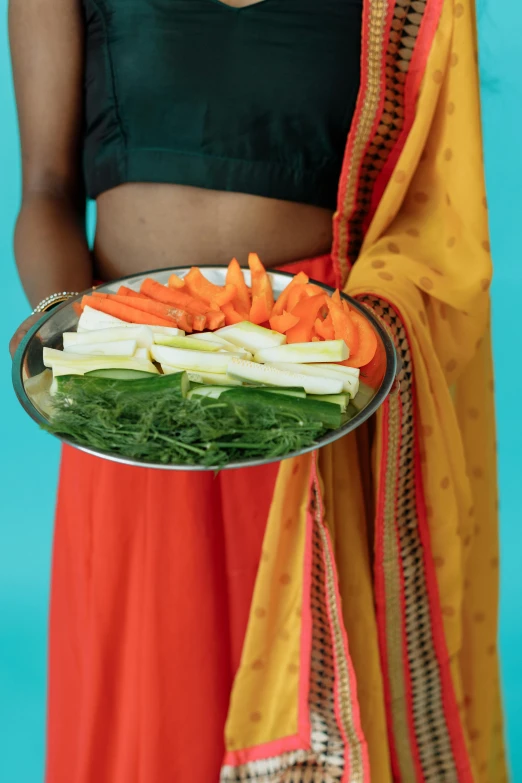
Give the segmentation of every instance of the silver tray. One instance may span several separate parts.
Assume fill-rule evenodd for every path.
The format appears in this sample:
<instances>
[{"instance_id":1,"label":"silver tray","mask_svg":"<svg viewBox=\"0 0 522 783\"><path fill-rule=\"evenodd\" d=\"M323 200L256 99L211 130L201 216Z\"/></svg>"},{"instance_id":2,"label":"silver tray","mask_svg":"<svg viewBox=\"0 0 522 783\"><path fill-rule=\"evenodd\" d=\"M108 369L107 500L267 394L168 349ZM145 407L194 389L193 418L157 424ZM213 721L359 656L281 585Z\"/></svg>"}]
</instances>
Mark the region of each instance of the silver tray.
<instances>
[{"instance_id":1,"label":"silver tray","mask_svg":"<svg viewBox=\"0 0 522 783\"><path fill-rule=\"evenodd\" d=\"M51 372L46 370L43 363L43 347L62 349L62 333L76 330L78 319L73 306L74 302L81 300L82 294L52 310L34 325L21 343L14 358L12 376L15 392L21 404L34 421L44 428L50 422L50 394ZM316 445L285 455L285 459L309 452L333 442L354 430L370 418L383 403L394 384L397 371L396 352L391 338L371 311L352 298L343 294L342 296L369 321L384 349L386 363L381 383L366 406L340 428L327 433L317 440ZM189 267L174 267L125 277L98 287L99 291L113 293L123 284L138 290L144 279L151 277L165 285L173 272L182 277L188 273ZM133 460L108 452L86 447L66 438L59 438L65 443L93 455L123 464L167 470L215 470L214 468L191 465L146 463ZM219 266L201 266L201 270L207 279L218 285L224 285L227 268ZM290 282L292 274L270 270L269 274L276 298ZM281 460L281 457L264 460L247 460L228 464L225 469L253 466ZM330 293L333 289L316 281L312 281ZM243 269L246 281L250 286L250 271Z\"/></svg>"}]
</instances>

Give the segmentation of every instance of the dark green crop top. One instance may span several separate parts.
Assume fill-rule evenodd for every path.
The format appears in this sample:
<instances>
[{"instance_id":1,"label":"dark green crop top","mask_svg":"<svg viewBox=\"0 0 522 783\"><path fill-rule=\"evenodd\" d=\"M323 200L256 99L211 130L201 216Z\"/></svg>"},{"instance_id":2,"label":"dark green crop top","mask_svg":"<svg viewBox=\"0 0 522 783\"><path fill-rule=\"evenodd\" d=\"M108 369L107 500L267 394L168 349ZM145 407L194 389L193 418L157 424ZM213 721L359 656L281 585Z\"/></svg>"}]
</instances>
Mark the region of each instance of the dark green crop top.
<instances>
[{"instance_id":1,"label":"dark green crop top","mask_svg":"<svg viewBox=\"0 0 522 783\"><path fill-rule=\"evenodd\" d=\"M159 182L247 193L335 209L337 191L346 140L354 112L360 77L360 52L362 0L265 0L238 10L218 0L83 0L86 34L84 173L88 195L92 197L125 182Z\"/></svg>"}]
</instances>

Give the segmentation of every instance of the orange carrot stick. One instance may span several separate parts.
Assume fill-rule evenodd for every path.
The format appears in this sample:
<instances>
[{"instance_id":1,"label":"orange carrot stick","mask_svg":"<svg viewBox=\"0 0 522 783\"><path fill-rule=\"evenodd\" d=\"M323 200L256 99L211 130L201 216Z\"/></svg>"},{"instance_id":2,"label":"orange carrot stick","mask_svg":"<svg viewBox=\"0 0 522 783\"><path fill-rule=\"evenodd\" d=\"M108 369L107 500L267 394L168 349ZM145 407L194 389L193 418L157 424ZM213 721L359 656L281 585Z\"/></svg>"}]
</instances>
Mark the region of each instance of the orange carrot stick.
<instances>
[{"instance_id":1,"label":"orange carrot stick","mask_svg":"<svg viewBox=\"0 0 522 783\"><path fill-rule=\"evenodd\" d=\"M284 310L282 314L273 316L269 319L270 327L273 330L283 334L299 323L299 317Z\"/></svg>"},{"instance_id":2,"label":"orange carrot stick","mask_svg":"<svg viewBox=\"0 0 522 783\"><path fill-rule=\"evenodd\" d=\"M193 322L192 326L195 331L202 331L206 328L216 329L225 325L225 320L219 308L208 304L179 289L171 289L151 279L146 279L142 284L141 289L142 293L154 300L173 307L177 307L182 309L193 316ZM231 290L227 293L231 295ZM208 325L213 323L213 327Z\"/></svg>"},{"instance_id":3,"label":"orange carrot stick","mask_svg":"<svg viewBox=\"0 0 522 783\"><path fill-rule=\"evenodd\" d=\"M142 295L138 292L134 290L123 285L117 290L117 295L122 296L135 297L133 298L139 297Z\"/></svg>"},{"instance_id":4,"label":"orange carrot stick","mask_svg":"<svg viewBox=\"0 0 522 783\"><path fill-rule=\"evenodd\" d=\"M218 307L231 301L236 294L235 286L227 284L225 287L217 286L208 281L197 267L192 267L185 279L185 286L188 292L194 297L201 299L208 304L218 305Z\"/></svg>"},{"instance_id":5,"label":"orange carrot stick","mask_svg":"<svg viewBox=\"0 0 522 783\"><path fill-rule=\"evenodd\" d=\"M251 297L250 292L244 278L243 273L236 258L233 258L228 267L226 278L227 284L235 285L236 290L236 294L232 301L232 305L237 313L242 313L247 316L250 311L251 303ZM248 320L246 317L242 320Z\"/></svg>"},{"instance_id":6,"label":"orange carrot stick","mask_svg":"<svg viewBox=\"0 0 522 783\"><path fill-rule=\"evenodd\" d=\"M166 320L172 320L178 327L187 331L191 331L193 320L192 316L184 310L173 306L160 303L145 297L132 298L132 307L147 313L153 314ZM120 304L128 305L129 297L120 297L116 295L109 295L109 300L114 301Z\"/></svg>"},{"instance_id":7,"label":"orange carrot stick","mask_svg":"<svg viewBox=\"0 0 522 783\"><path fill-rule=\"evenodd\" d=\"M168 285L171 288L178 289L182 289L185 287L185 283L183 279L182 279L177 275L173 273L169 278Z\"/></svg>"},{"instance_id":8,"label":"orange carrot stick","mask_svg":"<svg viewBox=\"0 0 522 783\"><path fill-rule=\"evenodd\" d=\"M285 309L289 311L288 300L290 295L295 286L300 285L306 285L309 281L309 277L304 272L300 272L294 277L293 277L288 285L280 295L273 307L271 315L281 315Z\"/></svg>"},{"instance_id":9,"label":"orange carrot stick","mask_svg":"<svg viewBox=\"0 0 522 783\"><path fill-rule=\"evenodd\" d=\"M206 326L210 331L214 331L226 325L226 321L225 314L221 310L217 311L212 310L207 312L206 317ZM227 305L222 306L227 308Z\"/></svg>"},{"instance_id":10,"label":"orange carrot stick","mask_svg":"<svg viewBox=\"0 0 522 783\"><path fill-rule=\"evenodd\" d=\"M193 315L204 315L209 309L208 305L200 301L184 291L169 288L148 277L141 285L141 293L153 300L161 303L182 309Z\"/></svg>"},{"instance_id":11,"label":"orange carrot stick","mask_svg":"<svg viewBox=\"0 0 522 783\"><path fill-rule=\"evenodd\" d=\"M135 308L125 304L121 304L110 299L103 299L85 295L82 299L82 307L88 306L94 309L112 316L129 323L164 326L172 327L174 325L171 319L168 320L154 315L145 313Z\"/></svg>"},{"instance_id":12,"label":"orange carrot stick","mask_svg":"<svg viewBox=\"0 0 522 783\"><path fill-rule=\"evenodd\" d=\"M109 295L107 293L101 292L95 290L92 292L92 296L97 298L104 299L108 298Z\"/></svg>"}]
</instances>

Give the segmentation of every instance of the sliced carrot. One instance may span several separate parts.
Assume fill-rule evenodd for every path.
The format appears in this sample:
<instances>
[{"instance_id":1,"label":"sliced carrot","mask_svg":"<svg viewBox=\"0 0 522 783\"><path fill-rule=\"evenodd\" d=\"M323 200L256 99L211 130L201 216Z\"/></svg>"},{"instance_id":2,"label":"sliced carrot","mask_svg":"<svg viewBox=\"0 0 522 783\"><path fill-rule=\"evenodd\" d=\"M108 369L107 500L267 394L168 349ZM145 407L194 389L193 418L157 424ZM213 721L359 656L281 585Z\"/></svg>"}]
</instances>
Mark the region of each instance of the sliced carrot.
<instances>
[{"instance_id":1,"label":"sliced carrot","mask_svg":"<svg viewBox=\"0 0 522 783\"><path fill-rule=\"evenodd\" d=\"M349 357L343 364L350 367L359 368L364 366L371 362L374 357L377 350L378 340L377 336L371 325L363 315L355 309L350 311L349 318L356 329L358 334L358 344L356 349L352 349Z\"/></svg>"},{"instance_id":2,"label":"sliced carrot","mask_svg":"<svg viewBox=\"0 0 522 783\"><path fill-rule=\"evenodd\" d=\"M84 309L84 307L81 302L74 302L72 306L75 313L79 318L82 314Z\"/></svg>"},{"instance_id":3,"label":"sliced carrot","mask_svg":"<svg viewBox=\"0 0 522 783\"><path fill-rule=\"evenodd\" d=\"M169 288L148 277L141 285L141 293L154 300L161 303L182 309L193 315L204 315L210 307L205 303L183 291Z\"/></svg>"},{"instance_id":4,"label":"sliced carrot","mask_svg":"<svg viewBox=\"0 0 522 783\"><path fill-rule=\"evenodd\" d=\"M277 299L272 310L271 316L277 315L281 315L285 309L289 311L288 301L289 297L295 286L302 285L306 285L309 281L309 277L303 272L299 272L296 276L292 278L290 282Z\"/></svg>"},{"instance_id":5,"label":"sliced carrot","mask_svg":"<svg viewBox=\"0 0 522 783\"><path fill-rule=\"evenodd\" d=\"M283 334L285 333L299 322L299 317L285 311L281 315L272 316L269 321L271 329Z\"/></svg>"},{"instance_id":6,"label":"sliced carrot","mask_svg":"<svg viewBox=\"0 0 522 783\"><path fill-rule=\"evenodd\" d=\"M223 287L214 285L204 277L199 268L193 266L185 278L185 286L188 292L194 297L202 300L208 304L212 303L215 308L216 304L218 307L229 302L237 294L235 286L228 284Z\"/></svg>"},{"instance_id":7,"label":"sliced carrot","mask_svg":"<svg viewBox=\"0 0 522 783\"><path fill-rule=\"evenodd\" d=\"M197 315L192 315L192 330L201 332L205 330L207 325L207 315L199 314L195 314Z\"/></svg>"},{"instance_id":8,"label":"sliced carrot","mask_svg":"<svg viewBox=\"0 0 522 783\"><path fill-rule=\"evenodd\" d=\"M225 317L225 322L227 326L243 322L246 320L244 316L235 309L232 303L228 303L221 306L223 307L221 309ZM209 329L213 330L220 327L217 326L210 326L209 324Z\"/></svg>"},{"instance_id":9,"label":"sliced carrot","mask_svg":"<svg viewBox=\"0 0 522 783\"><path fill-rule=\"evenodd\" d=\"M136 297L140 297L142 295L138 292L134 290L122 285L118 290L117 294L120 296Z\"/></svg>"},{"instance_id":10,"label":"sliced carrot","mask_svg":"<svg viewBox=\"0 0 522 783\"><path fill-rule=\"evenodd\" d=\"M182 279L177 275L173 273L169 278L168 285L171 288L177 289L181 289L185 287L185 283L183 279Z\"/></svg>"},{"instance_id":11,"label":"sliced carrot","mask_svg":"<svg viewBox=\"0 0 522 783\"><path fill-rule=\"evenodd\" d=\"M132 307L147 313L151 313L166 320L172 319L178 327L187 331L192 331L193 316L182 309L174 306L158 302L152 299L141 297L132 298ZM108 299L124 305L128 304L128 297L120 297L116 295L109 295Z\"/></svg>"},{"instance_id":12,"label":"sliced carrot","mask_svg":"<svg viewBox=\"0 0 522 783\"><path fill-rule=\"evenodd\" d=\"M345 341L350 352L350 356L357 352L359 345L359 334L356 326L348 314L344 311L339 294L336 291L328 301L328 306L331 316L335 339L341 339Z\"/></svg>"},{"instance_id":13,"label":"sliced carrot","mask_svg":"<svg viewBox=\"0 0 522 783\"><path fill-rule=\"evenodd\" d=\"M207 312L206 317L206 328L212 331L220 328L224 326L226 322L224 313L220 310L221 311L212 311Z\"/></svg>"},{"instance_id":14,"label":"sliced carrot","mask_svg":"<svg viewBox=\"0 0 522 783\"><path fill-rule=\"evenodd\" d=\"M149 313L145 313L135 308L125 304L121 304L110 299L105 299L88 296L84 296L82 300L82 307L88 306L94 309L112 316L129 323L164 326L173 327L173 320L162 318Z\"/></svg>"},{"instance_id":15,"label":"sliced carrot","mask_svg":"<svg viewBox=\"0 0 522 783\"><path fill-rule=\"evenodd\" d=\"M315 330L318 336L324 340L331 340L335 339L334 329L331 315L329 312L328 315L324 320L320 318L316 319L315 324Z\"/></svg>"},{"instance_id":16,"label":"sliced carrot","mask_svg":"<svg viewBox=\"0 0 522 783\"><path fill-rule=\"evenodd\" d=\"M108 297L108 294L103 292L99 292L95 290L92 292L92 296L97 298L104 299Z\"/></svg>"},{"instance_id":17,"label":"sliced carrot","mask_svg":"<svg viewBox=\"0 0 522 783\"><path fill-rule=\"evenodd\" d=\"M232 301L232 305L237 313L241 313L248 314L251 306L251 296L250 291L246 283L240 266L236 258L233 258L228 267L226 279L227 284L235 285L236 290L236 294Z\"/></svg>"},{"instance_id":18,"label":"sliced carrot","mask_svg":"<svg viewBox=\"0 0 522 783\"><path fill-rule=\"evenodd\" d=\"M292 315L299 318L299 322L286 332L287 343L305 342L309 342L313 335L315 322L320 311L327 301L326 293L322 292L310 298L306 296L300 300L291 312Z\"/></svg>"}]
</instances>

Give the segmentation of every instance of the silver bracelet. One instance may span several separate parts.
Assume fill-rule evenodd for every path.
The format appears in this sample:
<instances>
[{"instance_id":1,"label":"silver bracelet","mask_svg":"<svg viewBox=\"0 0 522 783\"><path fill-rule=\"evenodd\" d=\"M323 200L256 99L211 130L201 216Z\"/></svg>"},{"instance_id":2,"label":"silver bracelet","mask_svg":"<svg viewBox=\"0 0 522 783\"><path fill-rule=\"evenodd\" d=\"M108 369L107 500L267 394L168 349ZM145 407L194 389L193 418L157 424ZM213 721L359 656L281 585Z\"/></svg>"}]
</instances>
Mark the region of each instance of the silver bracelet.
<instances>
[{"instance_id":1,"label":"silver bracelet","mask_svg":"<svg viewBox=\"0 0 522 783\"><path fill-rule=\"evenodd\" d=\"M34 309L32 314L38 314L43 313L55 306L73 297L78 296L78 292L61 292L59 293L55 293L43 299Z\"/></svg>"}]
</instances>

